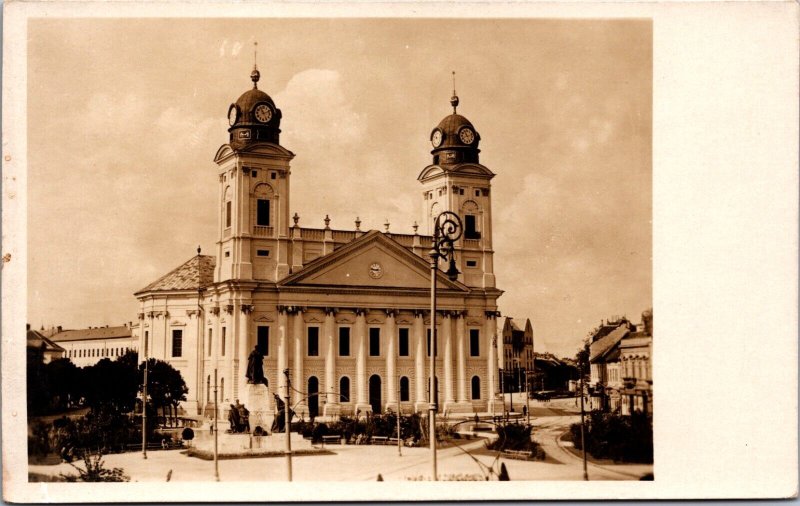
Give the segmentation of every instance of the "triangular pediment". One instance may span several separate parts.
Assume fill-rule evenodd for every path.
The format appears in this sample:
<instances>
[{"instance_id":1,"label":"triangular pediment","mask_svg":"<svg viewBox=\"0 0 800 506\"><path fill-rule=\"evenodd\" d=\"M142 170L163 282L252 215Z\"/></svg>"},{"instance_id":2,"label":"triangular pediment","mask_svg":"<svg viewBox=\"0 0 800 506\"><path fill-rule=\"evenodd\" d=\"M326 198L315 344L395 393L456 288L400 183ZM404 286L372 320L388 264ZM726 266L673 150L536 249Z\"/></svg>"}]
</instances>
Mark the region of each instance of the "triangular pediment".
<instances>
[{"instance_id":1,"label":"triangular pediment","mask_svg":"<svg viewBox=\"0 0 800 506\"><path fill-rule=\"evenodd\" d=\"M300 271L282 280L279 285L284 286L345 287L392 289L430 289L430 268L427 262L379 231L371 231L360 238L308 264ZM469 292L469 288L461 283L451 281L440 272L437 280L439 288Z\"/></svg>"}]
</instances>

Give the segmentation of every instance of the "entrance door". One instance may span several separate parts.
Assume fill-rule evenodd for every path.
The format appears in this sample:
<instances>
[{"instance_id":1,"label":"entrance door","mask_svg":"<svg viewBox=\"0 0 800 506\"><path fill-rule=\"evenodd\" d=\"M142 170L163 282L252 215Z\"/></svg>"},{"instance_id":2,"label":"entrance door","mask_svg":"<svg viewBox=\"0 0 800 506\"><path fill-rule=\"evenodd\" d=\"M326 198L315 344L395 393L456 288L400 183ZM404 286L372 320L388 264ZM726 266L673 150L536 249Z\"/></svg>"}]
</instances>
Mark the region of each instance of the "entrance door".
<instances>
[{"instance_id":1,"label":"entrance door","mask_svg":"<svg viewBox=\"0 0 800 506\"><path fill-rule=\"evenodd\" d=\"M369 401L372 408L373 413L378 414L382 413L381 390L381 380L380 376L376 375L372 375L369 380Z\"/></svg>"},{"instance_id":2,"label":"entrance door","mask_svg":"<svg viewBox=\"0 0 800 506\"><path fill-rule=\"evenodd\" d=\"M318 416L319 399L318 392L319 382L316 376L311 376L308 381L308 400L309 416L312 418Z\"/></svg>"}]
</instances>

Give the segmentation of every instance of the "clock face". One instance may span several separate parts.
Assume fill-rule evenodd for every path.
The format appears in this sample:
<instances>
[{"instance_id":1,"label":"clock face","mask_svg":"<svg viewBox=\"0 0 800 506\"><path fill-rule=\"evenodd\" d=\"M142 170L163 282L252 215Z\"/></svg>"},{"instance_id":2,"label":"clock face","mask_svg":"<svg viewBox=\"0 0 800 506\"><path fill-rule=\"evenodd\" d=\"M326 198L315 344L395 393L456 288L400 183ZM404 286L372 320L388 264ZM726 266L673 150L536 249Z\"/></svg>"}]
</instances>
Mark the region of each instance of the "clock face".
<instances>
[{"instance_id":1,"label":"clock face","mask_svg":"<svg viewBox=\"0 0 800 506\"><path fill-rule=\"evenodd\" d=\"M475 138L474 132L469 128L463 128L459 133L459 137L461 141L465 144L472 144Z\"/></svg>"},{"instance_id":2,"label":"clock face","mask_svg":"<svg viewBox=\"0 0 800 506\"><path fill-rule=\"evenodd\" d=\"M228 114L229 123L232 127L234 125L236 121L238 116L238 112L237 107L233 104L232 104L229 109Z\"/></svg>"},{"instance_id":3,"label":"clock face","mask_svg":"<svg viewBox=\"0 0 800 506\"><path fill-rule=\"evenodd\" d=\"M379 263L375 262L376 263L372 263L369 267L369 274L373 279L377 279L381 277L383 275L383 271L382 267Z\"/></svg>"},{"instance_id":4,"label":"clock face","mask_svg":"<svg viewBox=\"0 0 800 506\"><path fill-rule=\"evenodd\" d=\"M272 111L267 104L261 104L256 107L254 113L256 118L259 122L263 123L267 123L272 117Z\"/></svg>"},{"instance_id":5,"label":"clock face","mask_svg":"<svg viewBox=\"0 0 800 506\"><path fill-rule=\"evenodd\" d=\"M439 147L441 144L443 139L442 132L438 129L433 132L431 139L432 145L435 147Z\"/></svg>"}]
</instances>

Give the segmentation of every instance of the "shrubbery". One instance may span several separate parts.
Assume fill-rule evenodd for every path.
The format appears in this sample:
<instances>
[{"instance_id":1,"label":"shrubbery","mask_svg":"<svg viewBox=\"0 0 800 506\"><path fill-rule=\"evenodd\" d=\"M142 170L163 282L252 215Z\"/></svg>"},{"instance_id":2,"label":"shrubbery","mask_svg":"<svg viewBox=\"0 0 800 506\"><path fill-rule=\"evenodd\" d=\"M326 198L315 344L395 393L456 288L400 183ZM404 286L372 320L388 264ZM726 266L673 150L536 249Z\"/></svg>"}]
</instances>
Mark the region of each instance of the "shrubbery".
<instances>
[{"instance_id":1,"label":"shrubbery","mask_svg":"<svg viewBox=\"0 0 800 506\"><path fill-rule=\"evenodd\" d=\"M497 426L498 438L487 445L487 448L494 450L530 451L532 458L539 460L545 459L545 453L539 444L532 440L531 436L532 426L519 424L506 424Z\"/></svg>"},{"instance_id":2,"label":"shrubbery","mask_svg":"<svg viewBox=\"0 0 800 506\"><path fill-rule=\"evenodd\" d=\"M587 452L595 458L625 462L648 463L653 463L653 442L652 419L640 412L635 412L633 416L625 416L614 413L605 413L596 410L589 415L586 425L585 435ZM575 448L581 450L580 423L572 425L570 429Z\"/></svg>"}]
</instances>

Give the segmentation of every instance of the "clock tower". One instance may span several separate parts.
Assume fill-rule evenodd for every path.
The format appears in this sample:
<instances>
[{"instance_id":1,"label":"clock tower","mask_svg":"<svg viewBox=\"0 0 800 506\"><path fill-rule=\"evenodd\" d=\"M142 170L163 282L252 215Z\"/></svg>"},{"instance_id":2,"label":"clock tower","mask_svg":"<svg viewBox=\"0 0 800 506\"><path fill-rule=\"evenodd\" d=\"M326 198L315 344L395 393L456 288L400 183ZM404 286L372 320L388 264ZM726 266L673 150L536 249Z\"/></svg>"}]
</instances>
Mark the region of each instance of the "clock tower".
<instances>
[{"instance_id":1,"label":"clock tower","mask_svg":"<svg viewBox=\"0 0 800 506\"><path fill-rule=\"evenodd\" d=\"M260 73L255 66L251 74L252 88L241 95L228 109L229 129L229 143L219 148L214 160L219 168L219 203L217 259L214 278L216 282L232 280L276 281L289 274L288 246L289 236L289 217L290 163L295 155L280 145L280 125L282 114L268 94L258 89Z\"/></svg>"},{"instance_id":2,"label":"clock tower","mask_svg":"<svg viewBox=\"0 0 800 506\"><path fill-rule=\"evenodd\" d=\"M491 180L495 174L479 163L479 148L480 136L469 119L457 113L459 99L454 90L450 102L454 112L446 117L432 130L430 137L433 160L420 174L418 180L423 184L423 214L428 234L432 234L436 217L443 211L455 212L461 219L465 230L456 247L456 259L461 275L458 279L471 287L494 288L491 211Z\"/></svg>"}]
</instances>

